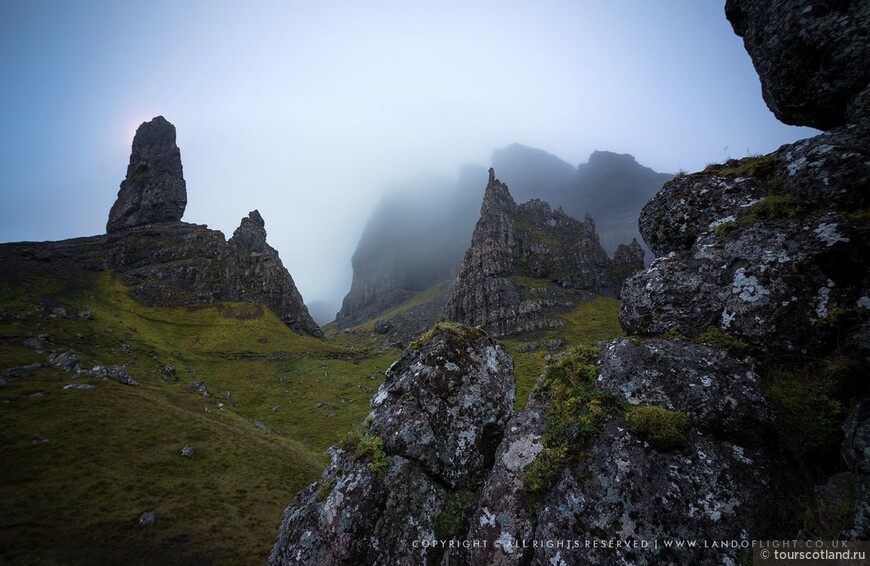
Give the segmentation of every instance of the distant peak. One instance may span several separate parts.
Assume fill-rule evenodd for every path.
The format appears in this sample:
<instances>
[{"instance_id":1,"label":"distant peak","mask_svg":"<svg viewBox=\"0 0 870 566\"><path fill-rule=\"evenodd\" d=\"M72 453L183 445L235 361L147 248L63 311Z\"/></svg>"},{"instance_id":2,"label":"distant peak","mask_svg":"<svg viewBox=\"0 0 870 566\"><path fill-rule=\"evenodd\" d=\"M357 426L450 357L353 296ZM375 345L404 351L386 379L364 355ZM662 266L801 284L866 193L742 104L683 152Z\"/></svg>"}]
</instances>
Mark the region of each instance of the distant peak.
<instances>
[{"instance_id":1,"label":"distant peak","mask_svg":"<svg viewBox=\"0 0 870 566\"><path fill-rule=\"evenodd\" d=\"M588 160L589 164L598 163L616 163L637 164L636 160L634 156L630 154L621 154L609 151L595 150L590 156Z\"/></svg>"},{"instance_id":2,"label":"distant peak","mask_svg":"<svg viewBox=\"0 0 870 566\"><path fill-rule=\"evenodd\" d=\"M257 251L265 247L267 234L265 228L265 223L259 212L255 209L249 213L247 217L242 218L239 227L235 230L229 242L251 251Z\"/></svg>"},{"instance_id":3,"label":"distant peak","mask_svg":"<svg viewBox=\"0 0 870 566\"><path fill-rule=\"evenodd\" d=\"M488 184L493 184L495 181L495 173L494 168L490 167L488 171L489 177Z\"/></svg>"}]
</instances>

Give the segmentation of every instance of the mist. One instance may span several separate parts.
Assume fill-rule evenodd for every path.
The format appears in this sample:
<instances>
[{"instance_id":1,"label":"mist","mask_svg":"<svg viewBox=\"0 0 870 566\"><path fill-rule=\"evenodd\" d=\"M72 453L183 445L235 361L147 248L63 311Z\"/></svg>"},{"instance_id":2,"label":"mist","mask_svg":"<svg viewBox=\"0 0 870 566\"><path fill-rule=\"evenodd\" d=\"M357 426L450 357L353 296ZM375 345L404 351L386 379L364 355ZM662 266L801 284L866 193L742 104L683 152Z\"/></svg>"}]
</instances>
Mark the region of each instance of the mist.
<instances>
[{"instance_id":1,"label":"mist","mask_svg":"<svg viewBox=\"0 0 870 566\"><path fill-rule=\"evenodd\" d=\"M0 66L3 76L0 154L0 241L53 240L102 233L127 165L132 137L139 123L161 114L176 126L189 195L184 221L205 224L230 236L242 217L257 208L265 220L269 243L277 249L307 302L338 306L351 285L351 259L375 209L398 190L416 208L435 193L464 187L463 164L489 167L494 151L517 143L546 151L575 168L597 150L632 154L640 164L660 172L692 171L726 158L765 153L812 132L778 123L759 97L760 85L748 56L723 16L722 4L692 1L595 3L589 2L258 2L255 8L229 1L151 2L147 3L22 1L0 4ZM398 224L408 221L399 209L392 215ZM479 195L487 182L481 173Z\"/></svg>"}]
</instances>

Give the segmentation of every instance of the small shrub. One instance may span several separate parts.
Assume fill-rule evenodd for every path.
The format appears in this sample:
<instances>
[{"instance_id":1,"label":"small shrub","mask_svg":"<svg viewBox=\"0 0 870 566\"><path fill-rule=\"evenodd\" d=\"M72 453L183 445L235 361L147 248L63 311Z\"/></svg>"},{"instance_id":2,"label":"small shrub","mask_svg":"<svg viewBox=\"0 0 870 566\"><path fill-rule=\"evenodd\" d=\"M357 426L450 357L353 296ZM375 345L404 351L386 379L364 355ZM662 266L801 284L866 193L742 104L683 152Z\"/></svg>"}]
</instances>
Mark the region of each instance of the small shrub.
<instances>
[{"instance_id":1,"label":"small shrub","mask_svg":"<svg viewBox=\"0 0 870 566\"><path fill-rule=\"evenodd\" d=\"M599 371L594 363L600 352L596 347L581 347L567 353L547 368L539 386L540 390L548 401L545 411L547 423L542 433L542 441L544 448L526 470L523 480L524 490L530 494L544 493L555 483L564 467L580 454L584 443L598 435L608 415L622 410L621 401L611 394L598 389L594 385Z\"/></svg>"},{"instance_id":2,"label":"small shrub","mask_svg":"<svg viewBox=\"0 0 870 566\"><path fill-rule=\"evenodd\" d=\"M368 433L364 433L354 430L347 433L340 443L340 447L344 450L353 453L353 457L355 461L364 460L368 460L368 468L383 478L388 470L388 465L382 439L378 436Z\"/></svg>"},{"instance_id":3,"label":"small shrub","mask_svg":"<svg viewBox=\"0 0 870 566\"><path fill-rule=\"evenodd\" d=\"M629 431L646 441L653 446L661 450L683 450L687 448L689 443L688 432L690 425L689 417L682 411L671 411L662 407L654 406L636 406L626 410L625 417Z\"/></svg>"},{"instance_id":4,"label":"small shrub","mask_svg":"<svg viewBox=\"0 0 870 566\"><path fill-rule=\"evenodd\" d=\"M711 164L706 167L703 172L709 174L725 177L761 177L767 179L773 177L778 160L776 156L772 155L766 155L762 156L752 156L741 159L730 159L722 164Z\"/></svg>"}]
</instances>

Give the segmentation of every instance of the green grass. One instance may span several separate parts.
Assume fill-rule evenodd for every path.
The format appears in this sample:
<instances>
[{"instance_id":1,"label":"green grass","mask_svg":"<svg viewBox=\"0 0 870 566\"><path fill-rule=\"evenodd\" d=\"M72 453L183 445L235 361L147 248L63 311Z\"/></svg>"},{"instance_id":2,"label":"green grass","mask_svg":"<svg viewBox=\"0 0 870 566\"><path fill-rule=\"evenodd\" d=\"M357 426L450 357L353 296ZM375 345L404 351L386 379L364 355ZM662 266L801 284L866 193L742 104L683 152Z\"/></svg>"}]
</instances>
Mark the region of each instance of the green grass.
<instances>
[{"instance_id":1,"label":"green grass","mask_svg":"<svg viewBox=\"0 0 870 566\"><path fill-rule=\"evenodd\" d=\"M773 176L778 159L774 154L759 156L752 156L741 159L730 159L721 164L710 164L704 169L703 173L716 175L724 177L762 177L767 178Z\"/></svg>"},{"instance_id":2,"label":"green grass","mask_svg":"<svg viewBox=\"0 0 870 566\"><path fill-rule=\"evenodd\" d=\"M762 220L781 219L793 219L809 211L811 207L805 202L792 194L772 194L751 206L747 213L735 221L723 222L714 228L720 239L735 229L749 225Z\"/></svg>"},{"instance_id":3,"label":"green grass","mask_svg":"<svg viewBox=\"0 0 870 566\"><path fill-rule=\"evenodd\" d=\"M448 282L441 282L429 288L414 295L399 305L380 315L371 320L360 325L354 328L371 333L374 329L374 326L378 320L389 320L395 316L406 312L413 308L424 304L436 299L443 293Z\"/></svg>"},{"instance_id":4,"label":"green grass","mask_svg":"<svg viewBox=\"0 0 870 566\"><path fill-rule=\"evenodd\" d=\"M47 274L0 282L0 299L8 315L0 321L0 362L5 368L43 361L47 354L22 346L23 341L40 333L53 337L46 349L73 350L87 365L123 363L140 384L137 388L83 376L78 381L97 385L94 391L62 390L73 376L47 367L0 390L0 439L5 455L0 487L0 563L63 563L66 556L76 556L89 563L126 563L151 555L156 563L262 564L274 541L284 508L301 488L317 479L327 460L322 451L369 412L369 401L396 352L360 351L291 332L270 310L258 305L230 303L196 307L163 308L145 307L130 298L123 283L113 274L104 273L92 279L64 280ZM185 389L189 381L204 381L212 397L207 399ZM157 510L155 526L142 528L135 523L142 511ZM197 455L188 461L178 453L185 444L195 444ZM45 315L60 304L66 308L69 318L49 318ZM161 370L162 364L173 364L177 374L168 377ZM79 310L90 310L92 320L78 319ZM223 396L224 390L233 393L234 407ZM266 425L268 432L256 427L254 420ZM41 390L43 398L26 397ZM32 445L33 438L49 441Z\"/></svg>"},{"instance_id":5,"label":"green grass","mask_svg":"<svg viewBox=\"0 0 870 566\"><path fill-rule=\"evenodd\" d=\"M546 423L541 438L544 448L526 470L523 479L523 489L531 495L546 493L560 477L562 469L582 454L586 442L599 434L603 423L609 414L621 412L624 404L622 399L595 387L598 369L594 364L599 354L597 348L583 347L571 351L562 356L554 363L548 366L540 383L538 391L548 401L545 407Z\"/></svg>"},{"instance_id":6,"label":"green grass","mask_svg":"<svg viewBox=\"0 0 870 566\"><path fill-rule=\"evenodd\" d=\"M618 321L619 301L609 297L599 296L590 301L581 303L572 310L555 316L565 322L563 326L547 332L534 342L545 344L555 338L563 339L569 348L609 340L624 334ZM547 364L544 358L549 353L545 348L532 352L519 351L530 343L511 336L502 341L514 359L517 388L515 411L525 406L529 395Z\"/></svg>"}]
</instances>

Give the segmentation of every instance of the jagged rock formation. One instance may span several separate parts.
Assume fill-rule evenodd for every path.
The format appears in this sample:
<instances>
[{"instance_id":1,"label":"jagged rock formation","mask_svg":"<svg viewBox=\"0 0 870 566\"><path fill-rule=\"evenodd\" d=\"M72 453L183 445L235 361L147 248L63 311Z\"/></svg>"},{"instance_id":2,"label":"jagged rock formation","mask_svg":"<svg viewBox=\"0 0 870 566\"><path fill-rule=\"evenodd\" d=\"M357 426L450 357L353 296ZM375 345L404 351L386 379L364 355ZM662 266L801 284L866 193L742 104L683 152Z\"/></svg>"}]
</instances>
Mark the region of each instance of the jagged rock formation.
<instances>
[{"instance_id":1,"label":"jagged rock formation","mask_svg":"<svg viewBox=\"0 0 870 566\"><path fill-rule=\"evenodd\" d=\"M770 412L759 389L758 377L750 361L729 361L724 351L674 340L639 341L621 338L608 345L595 368L600 389L637 407L653 407L668 415L687 414L689 424L680 448L659 446L630 424L629 412L612 411L601 419L588 443L569 447L569 454L582 452L582 457L568 457L562 465L556 464L552 486L540 493L528 493L528 476L553 450L546 445L563 401L542 379L525 409L512 418L472 518L468 539L487 541L470 552L470 564L659 564L668 563L723 564L726 557L736 563L740 549L712 550L687 556L686 551L657 547L617 549L533 545L531 541L589 541L613 538L650 541L680 538L714 540L736 540L774 535L782 501L776 481L777 464L764 450L763 439L769 435Z\"/></svg>"},{"instance_id":2,"label":"jagged rock formation","mask_svg":"<svg viewBox=\"0 0 870 566\"><path fill-rule=\"evenodd\" d=\"M382 315L421 291L455 278L474 229L481 197L480 189L487 174L482 167L464 166L456 184L444 181L432 184L421 198L403 197L401 192L387 195L375 210L361 239L353 258L353 282L336 320L341 328L353 327ZM511 187L517 202L540 199L576 218L582 218L590 212L596 220L601 244L611 254L620 246L637 238L642 249L646 249L637 229L637 219L640 209L671 176L655 172L638 164L632 156L602 151L593 152L588 162L575 167L544 151L515 144L493 152L492 163ZM415 320L424 328L431 327L448 295L440 295L424 313L417 312ZM409 326L402 320L395 320L393 340L418 333L416 323Z\"/></svg>"},{"instance_id":3,"label":"jagged rock formation","mask_svg":"<svg viewBox=\"0 0 870 566\"><path fill-rule=\"evenodd\" d=\"M16 276L39 271L53 271L66 278L82 269L90 273L108 270L118 272L136 299L146 305L171 306L231 301L260 303L268 307L294 331L323 336L319 326L311 319L292 278L281 262L277 252L267 244L263 219L257 211L250 212L228 242L221 232L199 225L179 222L186 198L178 200L178 191L184 192L179 150L175 144L175 128L161 116L140 126L134 144L128 176L110 215L108 235L53 242L3 244L0 248L3 269ZM137 179L138 172L149 171L147 179Z\"/></svg>"},{"instance_id":4,"label":"jagged rock formation","mask_svg":"<svg viewBox=\"0 0 870 566\"><path fill-rule=\"evenodd\" d=\"M553 312L570 307L596 293L614 294L621 282L612 280L611 263L598 240L594 222L588 215L585 222L581 222L539 200L517 205L505 184L494 177L494 169L489 170L490 175L471 245L463 261L450 299L445 308L445 319L468 325L484 327L495 336L500 336L559 326L560 322L552 317ZM549 281L553 285L530 285L522 278Z\"/></svg>"},{"instance_id":5,"label":"jagged rock formation","mask_svg":"<svg viewBox=\"0 0 870 566\"><path fill-rule=\"evenodd\" d=\"M515 144L493 153L492 163L502 179L510 186L513 194L519 202L538 197L578 219L590 214L595 218L602 246L612 255L618 246L636 238L644 246L637 228L637 220L640 210L672 175L656 172L639 164L632 155L603 151L594 151L586 162L575 167L543 151Z\"/></svg>"},{"instance_id":6,"label":"jagged rock formation","mask_svg":"<svg viewBox=\"0 0 870 566\"><path fill-rule=\"evenodd\" d=\"M515 392L512 361L503 348L479 330L452 326L440 326L405 353L386 373L386 378L372 402L373 409L364 433L328 450L333 460L318 482L300 493L295 504L287 507L278 539L268 562L273 565L305 564L438 563L444 549L421 549L411 541L429 541L461 529L463 512L473 491L480 486L511 415Z\"/></svg>"},{"instance_id":7,"label":"jagged rock formation","mask_svg":"<svg viewBox=\"0 0 870 566\"><path fill-rule=\"evenodd\" d=\"M134 138L126 178L121 184L117 199L110 212L107 227L109 233L126 228L157 223L180 221L187 203L187 196L179 148L176 144L176 128L161 115L139 126Z\"/></svg>"}]
</instances>

